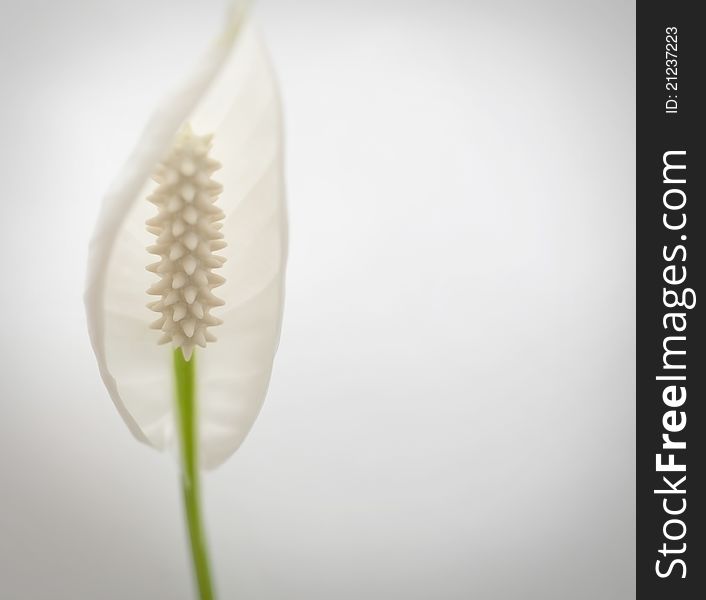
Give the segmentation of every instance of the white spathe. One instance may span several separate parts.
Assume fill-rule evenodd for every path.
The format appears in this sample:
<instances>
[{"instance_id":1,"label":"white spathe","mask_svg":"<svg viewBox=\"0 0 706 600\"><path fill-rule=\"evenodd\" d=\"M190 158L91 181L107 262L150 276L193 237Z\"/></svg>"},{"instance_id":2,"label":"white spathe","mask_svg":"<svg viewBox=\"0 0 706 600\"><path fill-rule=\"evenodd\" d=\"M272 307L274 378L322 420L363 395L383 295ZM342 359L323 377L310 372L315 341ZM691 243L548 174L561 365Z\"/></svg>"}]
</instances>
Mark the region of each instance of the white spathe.
<instances>
[{"instance_id":1,"label":"white spathe","mask_svg":"<svg viewBox=\"0 0 706 600\"><path fill-rule=\"evenodd\" d=\"M188 123L198 135L213 135L210 155L222 164L217 180L224 186L217 203L224 214L222 233L228 245L218 253L228 260L220 271L225 281L217 292L225 304L214 311L223 322L218 327L217 340L195 353L201 466L209 469L219 465L239 447L256 418L264 400L280 332L283 303L287 237L283 181L281 117L278 92L265 48L257 31L242 11L234 11L221 35L180 88L174 92L152 116L134 152L103 202L89 254L87 289L85 297L89 332L103 381L126 424L138 439L158 449L177 448L171 347L157 345L158 333L149 327L155 316L146 305L150 299L145 292L154 282L154 274L145 269L154 259L146 250L155 240L144 224L155 215L155 206L147 200L157 187L150 177L168 153L180 128Z\"/></svg>"}]
</instances>

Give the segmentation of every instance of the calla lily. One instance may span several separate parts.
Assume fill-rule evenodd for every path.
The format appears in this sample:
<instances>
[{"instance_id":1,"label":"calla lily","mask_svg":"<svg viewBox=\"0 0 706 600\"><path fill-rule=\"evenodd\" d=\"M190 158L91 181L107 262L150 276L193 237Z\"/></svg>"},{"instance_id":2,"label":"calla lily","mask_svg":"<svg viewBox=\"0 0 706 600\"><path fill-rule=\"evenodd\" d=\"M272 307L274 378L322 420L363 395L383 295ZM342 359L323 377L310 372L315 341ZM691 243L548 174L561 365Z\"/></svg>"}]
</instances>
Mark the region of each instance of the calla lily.
<instances>
[{"instance_id":1,"label":"calla lily","mask_svg":"<svg viewBox=\"0 0 706 600\"><path fill-rule=\"evenodd\" d=\"M182 458L185 500L201 597L212 597L205 558L198 514L198 465L211 469L226 460L240 445L257 417L266 393L281 324L286 254L286 214L283 195L281 118L278 93L263 42L243 8L232 11L224 30L190 75L153 115L127 164L104 199L90 247L86 299L89 332L102 378L118 411L137 439L155 448L177 450Z\"/></svg>"}]
</instances>

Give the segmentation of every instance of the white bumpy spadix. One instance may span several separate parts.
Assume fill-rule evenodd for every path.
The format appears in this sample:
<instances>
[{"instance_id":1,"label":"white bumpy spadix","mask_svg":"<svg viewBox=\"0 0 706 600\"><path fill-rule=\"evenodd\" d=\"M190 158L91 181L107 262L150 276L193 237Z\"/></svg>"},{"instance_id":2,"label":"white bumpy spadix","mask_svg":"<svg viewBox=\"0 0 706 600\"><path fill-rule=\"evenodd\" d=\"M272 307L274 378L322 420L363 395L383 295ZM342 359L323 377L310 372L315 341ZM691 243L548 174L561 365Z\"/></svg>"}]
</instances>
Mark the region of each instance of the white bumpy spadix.
<instances>
[{"instance_id":1,"label":"white bumpy spadix","mask_svg":"<svg viewBox=\"0 0 706 600\"><path fill-rule=\"evenodd\" d=\"M214 204L223 187L211 178L211 174L222 166L209 155L212 136L197 137L187 125L179 133L168 156L159 166L154 178L159 186L148 199L159 208L158 214L146 222L148 231L157 236L156 243L148 248L149 253L160 256L160 261L147 266L147 270L159 274L160 280L148 289L148 294L161 296L160 300L147 304L150 309L163 315L150 326L163 332L159 344L171 342L175 348L180 348L186 360L190 360L195 345L205 348L207 342L215 342L216 338L207 328L223 322L209 312L212 308L225 303L211 291L225 282L224 278L212 272L223 265L226 259L215 252L226 247L221 230L224 212Z\"/></svg>"},{"instance_id":2,"label":"white bumpy spadix","mask_svg":"<svg viewBox=\"0 0 706 600\"><path fill-rule=\"evenodd\" d=\"M86 303L89 331L103 381L126 424L138 439L158 449L178 448L172 347L156 342L170 342L195 362L195 372L200 464L208 468L218 465L237 449L252 426L264 400L281 327L287 235L282 172L282 140L279 96L262 38L243 12L234 11L221 35L185 81L154 114L127 164L104 199L90 249ZM149 308L146 289L155 294Z\"/></svg>"}]
</instances>

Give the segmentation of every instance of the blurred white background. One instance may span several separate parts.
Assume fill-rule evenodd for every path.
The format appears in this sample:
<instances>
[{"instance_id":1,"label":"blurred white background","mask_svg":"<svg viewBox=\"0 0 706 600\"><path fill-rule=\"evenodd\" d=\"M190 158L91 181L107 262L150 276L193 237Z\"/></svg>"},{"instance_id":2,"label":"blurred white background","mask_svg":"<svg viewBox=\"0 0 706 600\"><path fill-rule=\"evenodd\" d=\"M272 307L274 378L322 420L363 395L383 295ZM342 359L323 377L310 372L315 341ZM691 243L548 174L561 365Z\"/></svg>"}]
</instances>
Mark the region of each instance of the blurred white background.
<instances>
[{"instance_id":1,"label":"blurred white background","mask_svg":"<svg viewBox=\"0 0 706 600\"><path fill-rule=\"evenodd\" d=\"M284 95L291 244L285 324L268 400L242 450L204 481L207 522L220 597L244 600L462 599L623 600L634 598L634 3L630 1L412 0L263 0L255 7L272 52ZM101 197L131 149L153 107L218 30L226 3L194 0L0 1L1 253L3 322L0 377L0 598L43 600L191 599L192 590L176 470L171 459L133 441L99 380L86 334L82 298L87 245Z\"/></svg>"}]
</instances>

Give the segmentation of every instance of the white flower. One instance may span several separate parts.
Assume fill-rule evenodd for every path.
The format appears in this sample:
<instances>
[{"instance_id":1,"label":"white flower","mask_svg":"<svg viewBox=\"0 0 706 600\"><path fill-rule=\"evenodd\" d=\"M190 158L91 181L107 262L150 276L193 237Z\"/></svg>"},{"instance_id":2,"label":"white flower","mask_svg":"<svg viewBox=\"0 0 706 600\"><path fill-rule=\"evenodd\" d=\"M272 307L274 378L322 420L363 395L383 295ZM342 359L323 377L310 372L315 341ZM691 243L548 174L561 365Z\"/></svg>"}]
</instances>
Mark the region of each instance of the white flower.
<instances>
[{"instance_id":1,"label":"white flower","mask_svg":"<svg viewBox=\"0 0 706 600\"><path fill-rule=\"evenodd\" d=\"M242 12L233 12L226 29L181 87L155 112L125 168L105 198L90 249L86 303L90 336L104 383L125 422L138 439L158 449L177 448L172 349L157 342L172 342L189 359L194 346L203 346L196 351L196 396L198 400L199 461L203 467L216 467L238 448L255 420L265 396L281 324L286 254L286 213L284 204L281 121L278 93L260 36Z\"/></svg>"}]
</instances>

